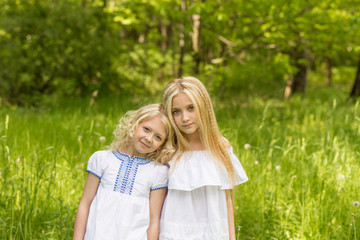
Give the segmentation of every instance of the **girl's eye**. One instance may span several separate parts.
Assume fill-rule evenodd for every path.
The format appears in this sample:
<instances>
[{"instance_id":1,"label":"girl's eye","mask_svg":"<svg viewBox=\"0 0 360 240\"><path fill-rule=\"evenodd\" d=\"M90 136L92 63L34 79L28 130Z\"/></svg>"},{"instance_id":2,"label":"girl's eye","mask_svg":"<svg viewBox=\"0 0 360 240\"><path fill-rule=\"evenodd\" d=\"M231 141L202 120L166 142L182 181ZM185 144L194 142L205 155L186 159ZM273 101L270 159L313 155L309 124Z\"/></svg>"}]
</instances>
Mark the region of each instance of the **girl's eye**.
<instances>
[{"instance_id":1,"label":"girl's eye","mask_svg":"<svg viewBox=\"0 0 360 240\"><path fill-rule=\"evenodd\" d=\"M163 139L159 136L156 136L156 138L159 142L160 141Z\"/></svg>"},{"instance_id":2,"label":"girl's eye","mask_svg":"<svg viewBox=\"0 0 360 240\"><path fill-rule=\"evenodd\" d=\"M147 127L144 127L144 131L147 132L151 130Z\"/></svg>"},{"instance_id":3,"label":"girl's eye","mask_svg":"<svg viewBox=\"0 0 360 240\"><path fill-rule=\"evenodd\" d=\"M194 106L189 106L188 110L190 111L194 110Z\"/></svg>"},{"instance_id":4,"label":"girl's eye","mask_svg":"<svg viewBox=\"0 0 360 240\"><path fill-rule=\"evenodd\" d=\"M174 115L176 115L180 113L180 111L179 110L175 110L171 113Z\"/></svg>"}]
</instances>

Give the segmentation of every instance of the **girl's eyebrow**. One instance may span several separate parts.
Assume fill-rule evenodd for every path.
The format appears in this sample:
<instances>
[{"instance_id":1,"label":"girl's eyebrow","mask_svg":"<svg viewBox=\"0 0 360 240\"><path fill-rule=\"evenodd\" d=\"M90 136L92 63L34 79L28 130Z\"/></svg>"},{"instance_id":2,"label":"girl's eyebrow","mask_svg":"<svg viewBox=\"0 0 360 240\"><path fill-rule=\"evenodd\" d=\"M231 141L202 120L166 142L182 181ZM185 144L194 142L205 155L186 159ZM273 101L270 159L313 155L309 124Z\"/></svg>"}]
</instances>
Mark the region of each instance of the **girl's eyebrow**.
<instances>
[{"instance_id":1,"label":"girl's eyebrow","mask_svg":"<svg viewBox=\"0 0 360 240\"><path fill-rule=\"evenodd\" d=\"M142 126L145 127L151 130L152 130L151 126L147 125Z\"/></svg>"},{"instance_id":2,"label":"girl's eyebrow","mask_svg":"<svg viewBox=\"0 0 360 240\"><path fill-rule=\"evenodd\" d=\"M189 104L183 107L186 108L190 106L193 106L195 104L191 103L192 104ZM174 110L180 109L178 107L175 107L171 109L173 110L176 109Z\"/></svg>"}]
</instances>

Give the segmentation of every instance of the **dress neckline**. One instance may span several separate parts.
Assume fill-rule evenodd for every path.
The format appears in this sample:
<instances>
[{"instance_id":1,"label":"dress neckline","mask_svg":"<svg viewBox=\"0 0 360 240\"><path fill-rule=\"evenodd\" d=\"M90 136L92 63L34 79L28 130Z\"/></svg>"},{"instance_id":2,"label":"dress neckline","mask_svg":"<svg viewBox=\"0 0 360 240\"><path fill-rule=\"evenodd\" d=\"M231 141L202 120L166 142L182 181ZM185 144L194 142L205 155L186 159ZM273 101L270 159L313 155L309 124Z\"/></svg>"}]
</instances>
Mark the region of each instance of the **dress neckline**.
<instances>
[{"instance_id":1,"label":"dress neckline","mask_svg":"<svg viewBox=\"0 0 360 240\"><path fill-rule=\"evenodd\" d=\"M133 160L138 160L142 162L146 162L144 163L150 162L147 158L143 157L135 156L131 158L131 156L125 153L119 151L119 149L116 149L116 152L113 152L113 153L118 159L123 161L126 160L130 160L135 161Z\"/></svg>"}]
</instances>

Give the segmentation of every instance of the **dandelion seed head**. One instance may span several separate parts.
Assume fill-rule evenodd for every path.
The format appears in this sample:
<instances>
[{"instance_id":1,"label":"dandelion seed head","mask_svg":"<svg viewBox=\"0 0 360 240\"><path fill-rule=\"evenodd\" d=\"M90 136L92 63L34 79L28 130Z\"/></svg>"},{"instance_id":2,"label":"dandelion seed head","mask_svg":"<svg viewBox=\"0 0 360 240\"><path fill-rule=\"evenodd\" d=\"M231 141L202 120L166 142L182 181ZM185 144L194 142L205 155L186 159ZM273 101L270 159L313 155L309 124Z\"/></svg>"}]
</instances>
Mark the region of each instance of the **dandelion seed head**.
<instances>
[{"instance_id":1,"label":"dandelion seed head","mask_svg":"<svg viewBox=\"0 0 360 240\"><path fill-rule=\"evenodd\" d=\"M345 175L341 174L340 174L339 178L341 179L339 180L345 180Z\"/></svg>"},{"instance_id":2,"label":"dandelion seed head","mask_svg":"<svg viewBox=\"0 0 360 240\"><path fill-rule=\"evenodd\" d=\"M247 143L245 144L244 145L244 149L246 149L246 150L251 148L251 145Z\"/></svg>"},{"instance_id":3,"label":"dandelion seed head","mask_svg":"<svg viewBox=\"0 0 360 240\"><path fill-rule=\"evenodd\" d=\"M353 207L354 206L356 207L360 205L360 202L358 201L354 201L353 203Z\"/></svg>"},{"instance_id":4,"label":"dandelion seed head","mask_svg":"<svg viewBox=\"0 0 360 240\"><path fill-rule=\"evenodd\" d=\"M278 171L282 170L281 169L281 166L279 165L278 165L274 168Z\"/></svg>"},{"instance_id":5,"label":"dandelion seed head","mask_svg":"<svg viewBox=\"0 0 360 240\"><path fill-rule=\"evenodd\" d=\"M239 225L237 227L237 231L240 232L242 227Z\"/></svg>"},{"instance_id":6,"label":"dandelion seed head","mask_svg":"<svg viewBox=\"0 0 360 240\"><path fill-rule=\"evenodd\" d=\"M254 165L258 165L259 163L260 162L256 160L254 163L256 164Z\"/></svg>"},{"instance_id":7,"label":"dandelion seed head","mask_svg":"<svg viewBox=\"0 0 360 240\"><path fill-rule=\"evenodd\" d=\"M100 136L99 139L100 142L105 142L106 141L106 137L102 136Z\"/></svg>"}]
</instances>

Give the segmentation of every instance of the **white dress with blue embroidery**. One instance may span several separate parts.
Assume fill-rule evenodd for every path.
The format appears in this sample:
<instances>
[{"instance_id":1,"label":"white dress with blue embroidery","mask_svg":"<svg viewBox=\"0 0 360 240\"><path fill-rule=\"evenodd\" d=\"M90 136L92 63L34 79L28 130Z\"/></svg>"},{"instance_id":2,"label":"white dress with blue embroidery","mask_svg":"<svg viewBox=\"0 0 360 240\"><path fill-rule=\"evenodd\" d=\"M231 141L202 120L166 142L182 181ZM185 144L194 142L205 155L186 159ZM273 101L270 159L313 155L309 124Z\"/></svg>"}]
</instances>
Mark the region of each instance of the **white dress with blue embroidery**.
<instances>
[{"instance_id":1,"label":"white dress with blue embroidery","mask_svg":"<svg viewBox=\"0 0 360 240\"><path fill-rule=\"evenodd\" d=\"M213 158L209 151L193 151L184 153L175 165L176 155L170 162L168 192L162 210L160 224L160 240L229 240L229 234L226 197L225 190L233 187L223 164ZM240 162L233 152L232 147L228 150L235 172L235 179L234 186L247 181L248 178Z\"/></svg>"},{"instance_id":2,"label":"white dress with blue embroidery","mask_svg":"<svg viewBox=\"0 0 360 240\"><path fill-rule=\"evenodd\" d=\"M147 240L147 229L149 225L149 201L150 191L167 187L168 179L168 167L164 165L159 165L145 158L135 157L131 157L118 151L114 153L110 150L96 152L89 158L87 171L95 175L101 180L96 194L91 205L84 239L88 240L99 239L104 240L118 239L125 240Z\"/></svg>"}]
</instances>

